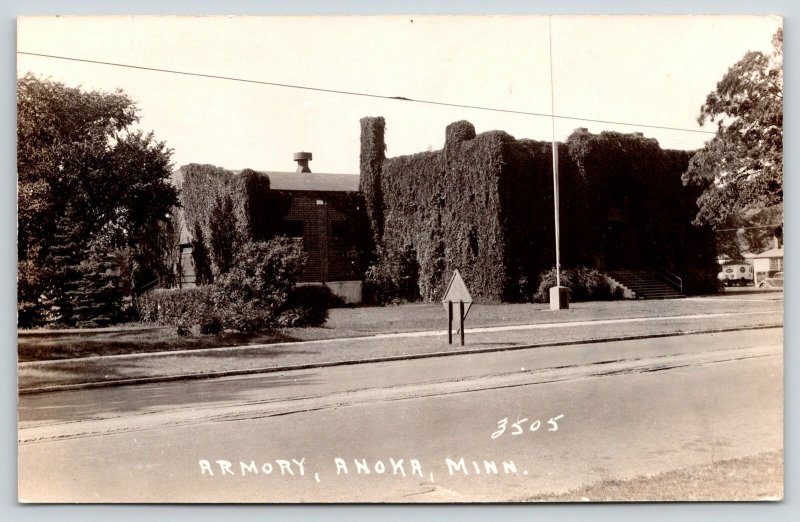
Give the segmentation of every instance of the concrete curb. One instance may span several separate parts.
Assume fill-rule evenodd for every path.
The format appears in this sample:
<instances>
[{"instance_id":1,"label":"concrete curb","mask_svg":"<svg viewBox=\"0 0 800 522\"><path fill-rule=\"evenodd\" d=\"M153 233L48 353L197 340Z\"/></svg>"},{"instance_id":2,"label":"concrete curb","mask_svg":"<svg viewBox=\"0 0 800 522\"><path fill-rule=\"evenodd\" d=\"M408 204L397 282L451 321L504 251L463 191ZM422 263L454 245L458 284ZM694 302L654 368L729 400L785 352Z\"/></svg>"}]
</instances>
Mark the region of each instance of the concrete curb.
<instances>
[{"instance_id":1,"label":"concrete curb","mask_svg":"<svg viewBox=\"0 0 800 522\"><path fill-rule=\"evenodd\" d=\"M19 389L19 395L27 395L61 391L67 391L176 381L185 380L196 380L266 373L277 373L289 371L350 365L375 363L451 356L499 352L538 348L625 341L682 336L777 328L783 328L782 322L768 325L696 330L679 332L607 337L601 338L538 343L523 345L458 350L399 355L366 359L356 359L285 366L277 366L215 372L123 379L26 388Z\"/></svg>"},{"instance_id":2,"label":"concrete curb","mask_svg":"<svg viewBox=\"0 0 800 522\"><path fill-rule=\"evenodd\" d=\"M185 355L201 355L213 353L228 353L233 354L238 351L250 351L254 349L288 347L295 349L302 346L337 343L358 342L378 342L391 339L408 338L442 337L446 335L447 330L416 330L416 331L380 333L350 337L336 337L324 339L316 339L228 346L148 352L120 353L105 355L90 355L66 359L34 360L20 362L19 367L60 365L66 361L76 362L155 358L156 357L173 357ZM752 311L750 312L733 312L702 314L645 316L629 318L578 320L563 322L549 322L529 324L519 324L466 328L465 333L470 335L500 332L544 330L563 328L582 327L616 324L629 324L653 321L669 321L699 319L713 319L726 317L764 315L773 315L775 311Z\"/></svg>"}]
</instances>

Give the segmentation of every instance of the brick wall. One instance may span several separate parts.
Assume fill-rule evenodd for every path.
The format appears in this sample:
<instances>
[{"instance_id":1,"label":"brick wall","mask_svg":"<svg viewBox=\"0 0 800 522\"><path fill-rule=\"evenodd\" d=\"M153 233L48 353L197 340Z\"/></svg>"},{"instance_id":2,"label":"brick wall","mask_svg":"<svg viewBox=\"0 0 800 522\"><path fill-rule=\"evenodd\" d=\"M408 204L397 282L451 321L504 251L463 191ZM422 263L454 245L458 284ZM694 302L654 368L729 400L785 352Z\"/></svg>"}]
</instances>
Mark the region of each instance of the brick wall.
<instances>
[{"instance_id":1,"label":"brick wall","mask_svg":"<svg viewBox=\"0 0 800 522\"><path fill-rule=\"evenodd\" d=\"M308 259L300 278L300 282L319 282L359 280L363 279L363 271L360 265L356 237L356 231L351 220L336 208L336 203L343 195L332 192L285 192L291 199L290 209L283 218L280 232L291 237L302 238L303 243Z\"/></svg>"}]
</instances>

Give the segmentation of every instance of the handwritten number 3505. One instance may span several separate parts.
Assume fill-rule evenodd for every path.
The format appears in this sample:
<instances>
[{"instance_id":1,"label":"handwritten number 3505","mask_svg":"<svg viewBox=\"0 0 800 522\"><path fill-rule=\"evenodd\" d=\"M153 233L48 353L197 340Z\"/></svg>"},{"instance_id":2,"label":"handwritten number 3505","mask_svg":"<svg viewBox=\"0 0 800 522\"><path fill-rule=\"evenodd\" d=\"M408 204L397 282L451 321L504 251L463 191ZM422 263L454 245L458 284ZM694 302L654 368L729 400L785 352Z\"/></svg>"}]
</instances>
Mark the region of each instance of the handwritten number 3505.
<instances>
[{"instance_id":1,"label":"handwritten number 3505","mask_svg":"<svg viewBox=\"0 0 800 522\"><path fill-rule=\"evenodd\" d=\"M530 420L527 418L522 418L511 424L511 435L520 435L526 431L525 424ZM503 418L497 422L497 429L491 436L492 439L496 439L502 435L507 431L509 424L508 418ZM549 427L547 431L557 431L559 427L557 422L565 416L562 414L551 418L546 422ZM536 419L528 425L527 430L530 432L535 432L539 430L542 424L540 420Z\"/></svg>"}]
</instances>

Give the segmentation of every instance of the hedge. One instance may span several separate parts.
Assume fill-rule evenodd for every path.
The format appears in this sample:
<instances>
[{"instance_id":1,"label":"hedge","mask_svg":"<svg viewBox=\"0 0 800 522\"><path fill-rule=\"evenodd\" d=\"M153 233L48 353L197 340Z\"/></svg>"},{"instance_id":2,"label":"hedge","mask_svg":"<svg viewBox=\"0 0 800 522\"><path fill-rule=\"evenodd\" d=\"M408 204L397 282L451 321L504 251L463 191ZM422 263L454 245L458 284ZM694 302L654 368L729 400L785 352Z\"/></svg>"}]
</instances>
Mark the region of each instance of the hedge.
<instances>
[{"instance_id":1,"label":"hedge","mask_svg":"<svg viewBox=\"0 0 800 522\"><path fill-rule=\"evenodd\" d=\"M213 309L212 294L215 289L212 285L180 289L155 289L136 298L136 310L141 321L165 325L177 326L181 325L186 326L198 325L204 322L206 318L212 316Z\"/></svg>"},{"instance_id":2,"label":"hedge","mask_svg":"<svg viewBox=\"0 0 800 522\"><path fill-rule=\"evenodd\" d=\"M212 284L185 289L155 290L139 297L136 306L140 320L178 327L184 329L197 325L201 333L219 333L222 329L242 331L269 330L279 326L321 326L326 322L329 308L338 303L326 286L295 286L295 280L305 258L299 242L285 238L276 238L267 242L248 242L236 253L231 269Z\"/></svg>"}]
</instances>

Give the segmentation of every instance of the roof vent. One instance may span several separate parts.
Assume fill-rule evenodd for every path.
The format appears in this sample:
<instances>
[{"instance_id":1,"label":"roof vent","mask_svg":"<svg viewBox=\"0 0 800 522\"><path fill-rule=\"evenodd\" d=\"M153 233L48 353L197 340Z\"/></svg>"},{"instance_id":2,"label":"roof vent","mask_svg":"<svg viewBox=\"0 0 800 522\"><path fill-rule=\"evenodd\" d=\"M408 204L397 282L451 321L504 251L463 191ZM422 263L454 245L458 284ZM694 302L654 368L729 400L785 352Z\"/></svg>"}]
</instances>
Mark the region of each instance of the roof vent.
<instances>
[{"instance_id":1,"label":"roof vent","mask_svg":"<svg viewBox=\"0 0 800 522\"><path fill-rule=\"evenodd\" d=\"M298 152L293 154L293 158L298 164L296 171L298 173L310 173L311 171L307 163L312 159L312 153L308 152Z\"/></svg>"}]
</instances>

